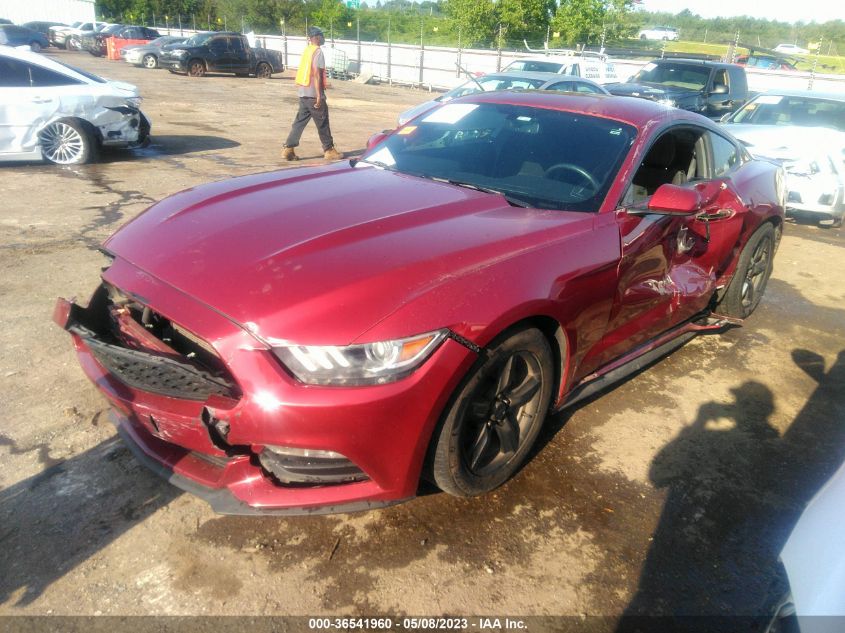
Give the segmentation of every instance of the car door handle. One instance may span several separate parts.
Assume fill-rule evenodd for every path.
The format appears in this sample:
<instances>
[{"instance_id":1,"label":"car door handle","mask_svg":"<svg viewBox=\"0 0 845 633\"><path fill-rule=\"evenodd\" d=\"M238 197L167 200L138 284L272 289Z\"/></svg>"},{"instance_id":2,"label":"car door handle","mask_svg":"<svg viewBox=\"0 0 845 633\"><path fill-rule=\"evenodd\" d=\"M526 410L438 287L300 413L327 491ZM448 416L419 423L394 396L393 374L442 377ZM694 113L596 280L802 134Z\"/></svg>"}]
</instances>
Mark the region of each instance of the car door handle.
<instances>
[{"instance_id":1,"label":"car door handle","mask_svg":"<svg viewBox=\"0 0 845 633\"><path fill-rule=\"evenodd\" d=\"M710 209L695 216L695 219L704 222L708 222L715 221L732 217L734 214L734 210L727 208L720 208L718 209Z\"/></svg>"},{"instance_id":2,"label":"car door handle","mask_svg":"<svg viewBox=\"0 0 845 633\"><path fill-rule=\"evenodd\" d=\"M48 103L52 101L52 98L46 97L34 97L31 99L31 103L39 104Z\"/></svg>"}]
</instances>

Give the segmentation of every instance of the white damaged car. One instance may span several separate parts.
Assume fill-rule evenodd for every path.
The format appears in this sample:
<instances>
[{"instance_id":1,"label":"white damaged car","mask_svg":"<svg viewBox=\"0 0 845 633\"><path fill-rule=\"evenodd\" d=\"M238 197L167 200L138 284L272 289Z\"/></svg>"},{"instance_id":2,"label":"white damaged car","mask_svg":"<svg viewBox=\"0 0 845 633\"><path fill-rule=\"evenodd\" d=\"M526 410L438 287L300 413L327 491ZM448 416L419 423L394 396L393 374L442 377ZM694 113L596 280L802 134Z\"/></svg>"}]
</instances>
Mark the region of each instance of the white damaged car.
<instances>
[{"instance_id":1,"label":"white damaged car","mask_svg":"<svg viewBox=\"0 0 845 633\"><path fill-rule=\"evenodd\" d=\"M30 51L0 45L0 161L46 160L58 164L81 164L93 160L101 147L139 147L149 142L150 122L140 110L141 98L136 87L127 83L107 80Z\"/></svg>"},{"instance_id":2,"label":"white damaged car","mask_svg":"<svg viewBox=\"0 0 845 633\"><path fill-rule=\"evenodd\" d=\"M725 116L722 120L728 130L746 146L750 153L757 157L770 159L782 165L786 171L788 192L786 206L788 214L801 214L817 218L820 223L835 227L841 226L845 217L845 94L793 90L789 91L770 91L756 96L732 114Z\"/></svg>"}]
</instances>

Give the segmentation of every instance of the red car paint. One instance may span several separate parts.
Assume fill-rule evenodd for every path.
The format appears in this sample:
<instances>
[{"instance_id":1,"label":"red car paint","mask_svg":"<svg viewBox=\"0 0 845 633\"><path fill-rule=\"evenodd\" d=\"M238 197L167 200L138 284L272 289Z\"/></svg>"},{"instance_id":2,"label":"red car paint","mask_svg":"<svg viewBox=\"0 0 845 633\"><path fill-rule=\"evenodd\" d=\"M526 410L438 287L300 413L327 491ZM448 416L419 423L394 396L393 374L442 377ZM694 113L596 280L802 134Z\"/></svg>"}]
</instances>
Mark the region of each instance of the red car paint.
<instances>
[{"instance_id":1,"label":"red car paint","mask_svg":"<svg viewBox=\"0 0 845 633\"><path fill-rule=\"evenodd\" d=\"M415 496L430 437L453 392L477 358L477 351L512 325L530 318L558 331L561 364L554 408L561 408L575 389L641 351L696 327L687 321L707 310L716 291L730 281L743 245L762 222L782 222L775 166L750 159L721 180L661 191L675 206L704 201L714 220L705 223L690 215L633 214L620 207L621 197L656 136L680 123L712 131L720 130L705 118L638 99L509 92L475 95L459 102L516 104L586 114L631 124L639 131L601 205L591 213L511 207L503 197L385 170L351 167L347 162L242 177L186 190L156 204L113 235L104 246L116 259L103 275L104 281L205 341L212 347L237 386L237 395L193 401L148 392L126 385L96 359L79 332L71 332L83 369L115 407L118 425L135 450L173 475L175 483L205 496L219 512L326 511L362 508ZM446 327L453 333L413 374L389 384L348 387L305 385L296 380L270 350L272 344L343 345L401 338ZM335 451L364 471L367 480L336 485L284 486L267 476L255 457L268 445ZM209 430L209 419L226 421L228 445L242 448L237 454L220 447ZM54 319L68 328L77 308L60 299Z\"/></svg>"}]
</instances>

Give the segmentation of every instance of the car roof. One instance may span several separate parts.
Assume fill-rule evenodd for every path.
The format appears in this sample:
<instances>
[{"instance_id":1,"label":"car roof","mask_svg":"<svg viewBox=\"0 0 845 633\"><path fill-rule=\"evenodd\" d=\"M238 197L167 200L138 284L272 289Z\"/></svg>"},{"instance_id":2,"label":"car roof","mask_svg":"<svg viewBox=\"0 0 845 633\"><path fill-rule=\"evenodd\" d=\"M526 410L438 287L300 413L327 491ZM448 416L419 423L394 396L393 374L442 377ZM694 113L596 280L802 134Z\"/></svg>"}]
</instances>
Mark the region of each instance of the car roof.
<instances>
[{"instance_id":1,"label":"car roof","mask_svg":"<svg viewBox=\"0 0 845 633\"><path fill-rule=\"evenodd\" d=\"M730 63L713 60L708 60L684 58L665 58L661 59L655 59L648 63L658 64L679 63L687 65L712 66L734 66L737 64L730 64Z\"/></svg>"},{"instance_id":2,"label":"car roof","mask_svg":"<svg viewBox=\"0 0 845 633\"><path fill-rule=\"evenodd\" d=\"M0 54L11 58L16 59L37 65L83 81L90 84L92 80L80 74L73 71L73 69L59 63L43 55L22 48L18 48L4 45L0 45Z\"/></svg>"},{"instance_id":3,"label":"car roof","mask_svg":"<svg viewBox=\"0 0 845 633\"><path fill-rule=\"evenodd\" d=\"M845 93L839 92L827 92L804 90L779 90L773 89L760 94L763 95L768 95L790 97L813 98L817 99L830 100L845 102Z\"/></svg>"},{"instance_id":4,"label":"car roof","mask_svg":"<svg viewBox=\"0 0 845 633\"><path fill-rule=\"evenodd\" d=\"M639 98L604 95L564 93L539 90L510 90L493 92L477 93L459 98L450 103L466 102L511 104L550 109L569 112L578 112L599 117L612 119L641 128L650 122L661 120L686 121L711 128L716 126L708 118L691 112L659 104L653 101Z\"/></svg>"},{"instance_id":5,"label":"car roof","mask_svg":"<svg viewBox=\"0 0 845 633\"><path fill-rule=\"evenodd\" d=\"M502 79L508 79L519 78L549 81L559 81L571 79L581 80L580 77L565 75L558 73L534 71L502 71L504 72L490 73L477 78L480 80L489 78Z\"/></svg>"}]
</instances>

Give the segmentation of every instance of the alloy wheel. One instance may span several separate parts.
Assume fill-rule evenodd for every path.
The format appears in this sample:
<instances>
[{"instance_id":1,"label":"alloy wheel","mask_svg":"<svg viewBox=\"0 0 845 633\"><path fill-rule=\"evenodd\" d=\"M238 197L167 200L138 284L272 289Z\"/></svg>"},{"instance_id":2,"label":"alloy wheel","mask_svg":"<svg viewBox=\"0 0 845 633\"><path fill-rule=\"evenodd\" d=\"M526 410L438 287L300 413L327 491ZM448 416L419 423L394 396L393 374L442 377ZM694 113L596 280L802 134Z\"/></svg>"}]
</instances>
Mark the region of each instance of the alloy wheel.
<instances>
[{"instance_id":1,"label":"alloy wheel","mask_svg":"<svg viewBox=\"0 0 845 633\"><path fill-rule=\"evenodd\" d=\"M461 457L467 469L476 476L483 477L492 474L510 461L519 449L527 428L538 414L541 399L542 369L539 359L528 351L518 351L509 356L497 371L493 372L474 394L468 406L460 440Z\"/></svg>"},{"instance_id":2,"label":"alloy wheel","mask_svg":"<svg viewBox=\"0 0 845 633\"><path fill-rule=\"evenodd\" d=\"M771 240L767 237L762 239L755 249L749 263L743 283L741 296L743 309L747 309L756 304L758 295L762 292L765 283L767 279L767 274L771 257Z\"/></svg>"},{"instance_id":3,"label":"alloy wheel","mask_svg":"<svg viewBox=\"0 0 845 633\"><path fill-rule=\"evenodd\" d=\"M59 164L72 164L80 162L85 152L86 139L79 130L64 122L58 121L47 126L40 134L40 140L43 154L49 161Z\"/></svg>"}]
</instances>

